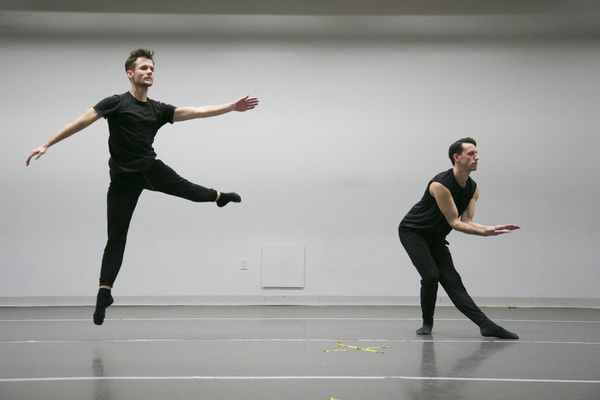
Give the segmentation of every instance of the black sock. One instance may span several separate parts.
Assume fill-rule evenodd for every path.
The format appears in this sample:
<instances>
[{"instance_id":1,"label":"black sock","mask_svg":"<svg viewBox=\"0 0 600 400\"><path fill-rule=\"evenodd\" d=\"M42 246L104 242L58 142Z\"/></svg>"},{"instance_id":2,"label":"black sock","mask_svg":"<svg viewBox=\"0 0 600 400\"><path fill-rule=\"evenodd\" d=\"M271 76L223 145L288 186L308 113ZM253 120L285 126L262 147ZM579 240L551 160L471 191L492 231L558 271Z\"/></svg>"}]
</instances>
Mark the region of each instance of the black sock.
<instances>
[{"instance_id":1,"label":"black sock","mask_svg":"<svg viewBox=\"0 0 600 400\"><path fill-rule=\"evenodd\" d=\"M491 321L488 321L480 326L481 335L485 337L496 337L504 339L519 339L519 336L514 333L510 332L498 325Z\"/></svg>"},{"instance_id":2,"label":"black sock","mask_svg":"<svg viewBox=\"0 0 600 400\"><path fill-rule=\"evenodd\" d=\"M423 326L416 331L416 334L419 335L431 335L432 331L433 323L423 323Z\"/></svg>"},{"instance_id":3,"label":"black sock","mask_svg":"<svg viewBox=\"0 0 600 400\"><path fill-rule=\"evenodd\" d=\"M96 325L102 325L104 321L106 308L110 306L114 302L113 298L111 294L111 290L106 288L100 288L97 297L96 309L93 315L93 320Z\"/></svg>"},{"instance_id":4,"label":"black sock","mask_svg":"<svg viewBox=\"0 0 600 400\"><path fill-rule=\"evenodd\" d=\"M229 203L230 202L234 202L238 203L241 202L241 197L237 194L233 192L229 193L221 193L219 198L216 202L218 206L219 207L223 207Z\"/></svg>"}]
</instances>

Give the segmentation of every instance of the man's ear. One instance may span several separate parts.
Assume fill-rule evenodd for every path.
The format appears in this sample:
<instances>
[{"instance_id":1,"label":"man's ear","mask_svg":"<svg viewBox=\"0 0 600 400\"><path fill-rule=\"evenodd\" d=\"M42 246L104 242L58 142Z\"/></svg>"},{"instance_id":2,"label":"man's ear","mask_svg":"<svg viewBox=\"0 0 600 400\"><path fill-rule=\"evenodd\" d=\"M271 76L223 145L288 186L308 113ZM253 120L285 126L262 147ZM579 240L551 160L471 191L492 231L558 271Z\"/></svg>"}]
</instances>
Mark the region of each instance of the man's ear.
<instances>
[{"instance_id":1,"label":"man's ear","mask_svg":"<svg viewBox=\"0 0 600 400\"><path fill-rule=\"evenodd\" d=\"M134 72L130 70L127 70L126 73L129 79L132 79L134 74Z\"/></svg>"}]
</instances>

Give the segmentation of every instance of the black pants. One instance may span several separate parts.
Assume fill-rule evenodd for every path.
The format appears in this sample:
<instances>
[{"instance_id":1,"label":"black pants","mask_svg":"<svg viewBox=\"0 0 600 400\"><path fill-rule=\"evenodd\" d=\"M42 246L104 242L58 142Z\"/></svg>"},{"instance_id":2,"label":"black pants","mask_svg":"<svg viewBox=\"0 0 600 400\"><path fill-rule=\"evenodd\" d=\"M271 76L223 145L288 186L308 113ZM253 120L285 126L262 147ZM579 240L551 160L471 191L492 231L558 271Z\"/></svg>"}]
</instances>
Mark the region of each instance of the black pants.
<instances>
[{"instance_id":1,"label":"black pants","mask_svg":"<svg viewBox=\"0 0 600 400\"><path fill-rule=\"evenodd\" d=\"M400 229L399 234L400 240L421 277L421 289L420 294L423 322L426 324L433 323L433 319L437 297L438 283L442 286L457 309L477 325L480 326L489 319L476 305L465 289L460 276L454 267L448 244L445 240L433 240L425 238L414 231Z\"/></svg>"},{"instance_id":2,"label":"black pants","mask_svg":"<svg viewBox=\"0 0 600 400\"><path fill-rule=\"evenodd\" d=\"M196 202L210 202L216 200L217 192L190 182L179 176L176 172L159 160L156 160L146 171L138 173L111 174L111 180L107 196L107 210L108 238L103 256L100 277L100 284L112 287L122 264L129 225L139 197L144 189L161 192Z\"/></svg>"}]
</instances>

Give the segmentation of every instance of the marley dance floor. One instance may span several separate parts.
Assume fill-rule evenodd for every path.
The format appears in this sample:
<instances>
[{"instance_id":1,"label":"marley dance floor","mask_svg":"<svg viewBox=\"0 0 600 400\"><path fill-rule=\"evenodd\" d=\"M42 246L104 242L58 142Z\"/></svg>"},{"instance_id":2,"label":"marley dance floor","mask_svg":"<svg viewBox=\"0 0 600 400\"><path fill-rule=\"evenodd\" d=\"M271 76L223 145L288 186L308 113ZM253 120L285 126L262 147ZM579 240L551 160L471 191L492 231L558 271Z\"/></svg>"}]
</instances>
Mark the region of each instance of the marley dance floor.
<instances>
[{"instance_id":1,"label":"marley dance floor","mask_svg":"<svg viewBox=\"0 0 600 400\"><path fill-rule=\"evenodd\" d=\"M0 308L0 400L68 399L115 400L119 399L202 400L275 400L292 399L313 400L428 399L492 400L497 399L600 400L600 309L485 308L484 312L502 326L519 334L521 340L511 341L481 337L476 326L451 307L438 307L433 336L419 337L413 332L420 326L419 309L415 307L341 306L231 306L125 307L113 306L107 310L107 319L101 328L92 324L90 307Z\"/></svg>"}]
</instances>

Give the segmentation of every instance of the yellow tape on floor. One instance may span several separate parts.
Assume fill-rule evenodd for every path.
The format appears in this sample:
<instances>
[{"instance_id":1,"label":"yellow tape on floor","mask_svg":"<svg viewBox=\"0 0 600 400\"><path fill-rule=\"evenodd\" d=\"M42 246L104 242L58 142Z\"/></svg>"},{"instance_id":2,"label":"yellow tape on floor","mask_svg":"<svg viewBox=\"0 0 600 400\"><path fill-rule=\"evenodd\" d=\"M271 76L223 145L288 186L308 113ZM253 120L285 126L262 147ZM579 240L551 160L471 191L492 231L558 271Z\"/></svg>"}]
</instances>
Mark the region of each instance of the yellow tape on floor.
<instances>
[{"instance_id":1,"label":"yellow tape on floor","mask_svg":"<svg viewBox=\"0 0 600 400\"><path fill-rule=\"evenodd\" d=\"M338 347L343 347L338 349L330 350L325 350L324 352L328 353L329 352L334 352L347 351L351 349L371 352L383 354L385 353L383 351L379 351L376 349L380 349L391 348L391 345L378 347L359 347L348 345L342 344L338 341L337 343Z\"/></svg>"}]
</instances>

